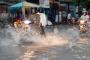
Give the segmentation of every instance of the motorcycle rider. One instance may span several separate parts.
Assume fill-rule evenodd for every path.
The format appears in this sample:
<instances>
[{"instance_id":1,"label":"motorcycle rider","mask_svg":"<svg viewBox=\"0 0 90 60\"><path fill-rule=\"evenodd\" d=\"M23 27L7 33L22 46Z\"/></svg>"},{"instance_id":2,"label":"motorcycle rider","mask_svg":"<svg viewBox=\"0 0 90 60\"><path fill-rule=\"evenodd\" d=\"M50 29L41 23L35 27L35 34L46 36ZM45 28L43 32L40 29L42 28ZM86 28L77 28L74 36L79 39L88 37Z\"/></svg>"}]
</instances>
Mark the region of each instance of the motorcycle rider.
<instances>
[{"instance_id":1,"label":"motorcycle rider","mask_svg":"<svg viewBox=\"0 0 90 60\"><path fill-rule=\"evenodd\" d=\"M88 28L89 16L87 13L88 12L84 12L82 16L80 18L80 25L79 23L80 27L80 32L86 32Z\"/></svg>"},{"instance_id":2,"label":"motorcycle rider","mask_svg":"<svg viewBox=\"0 0 90 60\"><path fill-rule=\"evenodd\" d=\"M79 18L88 22L89 20L89 16L87 12L84 12L82 16Z\"/></svg>"}]
</instances>

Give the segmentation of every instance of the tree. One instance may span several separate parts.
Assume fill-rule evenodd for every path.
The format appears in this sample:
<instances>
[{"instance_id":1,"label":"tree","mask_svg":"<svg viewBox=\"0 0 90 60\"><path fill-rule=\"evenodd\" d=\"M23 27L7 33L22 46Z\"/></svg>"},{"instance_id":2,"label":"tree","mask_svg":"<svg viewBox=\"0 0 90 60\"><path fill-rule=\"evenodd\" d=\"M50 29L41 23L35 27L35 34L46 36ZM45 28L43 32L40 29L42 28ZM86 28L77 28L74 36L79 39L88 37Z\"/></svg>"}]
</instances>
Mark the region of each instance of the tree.
<instances>
[{"instance_id":1,"label":"tree","mask_svg":"<svg viewBox=\"0 0 90 60\"><path fill-rule=\"evenodd\" d=\"M79 18L81 14L79 13L81 12L79 7L81 7L79 6L86 2L90 0L72 0L72 4L73 3L78 6L78 12Z\"/></svg>"},{"instance_id":2,"label":"tree","mask_svg":"<svg viewBox=\"0 0 90 60\"><path fill-rule=\"evenodd\" d=\"M78 5L83 3L89 0L72 0L72 2L76 5Z\"/></svg>"}]
</instances>

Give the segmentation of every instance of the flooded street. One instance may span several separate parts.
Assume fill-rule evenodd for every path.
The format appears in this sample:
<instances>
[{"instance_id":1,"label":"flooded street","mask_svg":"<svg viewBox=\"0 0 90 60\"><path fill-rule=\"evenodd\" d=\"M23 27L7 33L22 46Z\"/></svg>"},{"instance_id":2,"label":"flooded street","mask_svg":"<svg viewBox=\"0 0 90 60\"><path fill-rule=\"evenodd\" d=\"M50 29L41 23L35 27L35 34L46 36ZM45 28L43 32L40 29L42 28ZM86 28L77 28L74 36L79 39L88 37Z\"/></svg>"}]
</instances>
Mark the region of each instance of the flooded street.
<instances>
[{"instance_id":1,"label":"flooded street","mask_svg":"<svg viewBox=\"0 0 90 60\"><path fill-rule=\"evenodd\" d=\"M1 30L0 33L0 60L90 60L90 40L89 42L90 38L89 39L90 35L90 32L88 32L84 34L80 34L78 29L74 26L65 25L61 25L59 26L55 26L53 30L53 27L49 27L45 28L46 35L45 37L43 36L27 33L24 33L20 34L15 32L14 28L6 28Z\"/></svg>"}]
</instances>

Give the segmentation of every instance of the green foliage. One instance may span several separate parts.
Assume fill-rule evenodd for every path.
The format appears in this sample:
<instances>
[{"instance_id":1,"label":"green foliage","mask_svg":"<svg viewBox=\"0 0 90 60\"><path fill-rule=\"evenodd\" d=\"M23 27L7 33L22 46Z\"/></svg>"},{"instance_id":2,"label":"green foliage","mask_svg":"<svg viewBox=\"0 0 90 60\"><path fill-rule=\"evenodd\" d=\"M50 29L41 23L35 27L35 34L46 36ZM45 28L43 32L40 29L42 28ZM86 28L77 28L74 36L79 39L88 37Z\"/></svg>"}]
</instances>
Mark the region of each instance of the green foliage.
<instances>
[{"instance_id":1,"label":"green foliage","mask_svg":"<svg viewBox=\"0 0 90 60\"><path fill-rule=\"evenodd\" d=\"M16 3L18 3L22 0L15 0Z\"/></svg>"},{"instance_id":2,"label":"green foliage","mask_svg":"<svg viewBox=\"0 0 90 60\"><path fill-rule=\"evenodd\" d=\"M88 1L89 0L72 0L73 3L77 5L78 3L81 4Z\"/></svg>"}]
</instances>

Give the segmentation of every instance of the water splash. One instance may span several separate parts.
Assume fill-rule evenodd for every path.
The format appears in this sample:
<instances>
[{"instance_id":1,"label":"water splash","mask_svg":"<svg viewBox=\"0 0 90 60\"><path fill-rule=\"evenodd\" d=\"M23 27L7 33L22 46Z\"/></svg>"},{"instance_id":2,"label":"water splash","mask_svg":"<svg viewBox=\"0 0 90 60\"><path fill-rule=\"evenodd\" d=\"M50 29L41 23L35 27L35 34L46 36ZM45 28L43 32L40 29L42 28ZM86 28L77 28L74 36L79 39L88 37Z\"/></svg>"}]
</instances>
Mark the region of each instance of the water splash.
<instances>
[{"instance_id":1,"label":"water splash","mask_svg":"<svg viewBox=\"0 0 90 60\"><path fill-rule=\"evenodd\" d=\"M74 44L79 38L79 37L78 33L76 29L72 29L62 30L64 29L59 30L56 26L54 29L54 31L50 30L52 32L48 32L48 28L46 31L46 36L45 37L38 34L38 32L33 32L35 31L30 32L32 31L26 32L22 32L22 31L18 33L16 32L14 28L9 26L8 28L4 29L3 29L1 33L2 33L2 36L0 36L1 40L2 39L0 43L2 43L0 45L3 46L18 46L18 44L24 45L22 43L26 44L29 43L29 46L30 47L26 46L25 45L25 49L28 50L24 53L25 54L21 56L21 60L26 59L27 60L31 58L35 57L36 52L39 51L41 52L42 49L43 51L49 48L49 47L58 46L63 46L68 45L69 46L74 45ZM29 42L33 42L33 44L32 44Z\"/></svg>"},{"instance_id":2,"label":"water splash","mask_svg":"<svg viewBox=\"0 0 90 60\"><path fill-rule=\"evenodd\" d=\"M31 51L33 51L34 53L32 54L32 56L34 55L35 56L35 53L38 53L36 51L38 51L40 54L42 51L41 50L43 50L44 52L47 51L47 50L49 47L53 47L53 46L63 46L69 44L69 40L67 39L68 37L65 35L65 33L63 34L63 33L60 33L60 31L57 28L54 29L54 33L53 32L46 32L46 37L39 37L39 44L35 45L35 46L32 46L32 49L31 46L26 50L30 52L24 52L27 53L21 56L22 57L21 60L25 59L23 58L24 56L28 56L28 57L24 57L27 58L26 60L28 60L28 59L32 59L33 57L29 57L29 56L31 56L31 55L28 54L31 54ZM71 37L72 39L73 37ZM43 48L45 48L43 49ZM44 51L44 50L46 50ZM72 36L72 35L71 35ZM69 36L70 37L70 36Z\"/></svg>"}]
</instances>

